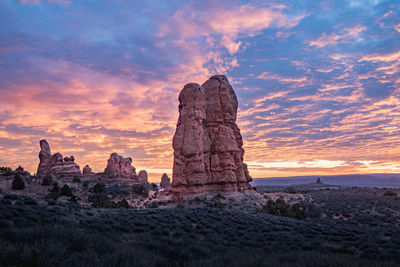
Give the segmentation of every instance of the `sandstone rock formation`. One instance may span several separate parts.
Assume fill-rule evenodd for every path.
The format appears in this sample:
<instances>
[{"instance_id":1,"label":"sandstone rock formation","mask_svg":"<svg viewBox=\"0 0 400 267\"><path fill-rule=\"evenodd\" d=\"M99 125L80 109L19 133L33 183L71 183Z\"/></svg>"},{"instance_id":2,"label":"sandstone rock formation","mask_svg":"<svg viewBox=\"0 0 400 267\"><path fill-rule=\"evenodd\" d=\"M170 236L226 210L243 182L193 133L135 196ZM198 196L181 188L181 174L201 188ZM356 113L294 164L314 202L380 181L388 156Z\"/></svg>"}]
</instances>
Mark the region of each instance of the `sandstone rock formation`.
<instances>
[{"instance_id":1,"label":"sandstone rock formation","mask_svg":"<svg viewBox=\"0 0 400 267\"><path fill-rule=\"evenodd\" d=\"M148 182L148 175L146 171L144 170L143 170L139 171L139 172L136 179L138 180L136 181L140 183L144 182Z\"/></svg>"},{"instance_id":2,"label":"sandstone rock formation","mask_svg":"<svg viewBox=\"0 0 400 267\"><path fill-rule=\"evenodd\" d=\"M105 175L110 178L114 179L118 179L125 180L130 179L137 180L136 170L135 167L131 166L132 162L132 160L130 157L126 158L117 154L118 153L113 153L110 155L110 159L108 159L107 166L104 172Z\"/></svg>"},{"instance_id":3,"label":"sandstone rock formation","mask_svg":"<svg viewBox=\"0 0 400 267\"><path fill-rule=\"evenodd\" d=\"M164 173L161 178L160 187L163 188L170 188L171 186L171 184L170 179L166 173Z\"/></svg>"},{"instance_id":4,"label":"sandstone rock formation","mask_svg":"<svg viewBox=\"0 0 400 267\"><path fill-rule=\"evenodd\" d=\"M37 176L41 176L49 174L55 177L69 177L80 176L82 175L80 169L79 165L74 162L75 158L72 156L63 158L62 154L59 153L51 154L50 146L46 140L41 140L40 143L41 150L39 153L39 157L40 161L37 172Z\"/></svg>"},{"instance_id":5,"label":"sandstone rock formation","mask_svg":"<svg viewBox=\"0 0 400 267\"><path fill-rule=\"evenodd\" d=\"M19 174L21 176L30 176L30 174L27 170L26 172L22 166L18 166L13 173L15 174Z\"/></svg>"},{"instance_id":6,"label":"sandstone rock formation","mask_svg":"<svg viewBox=\"0 0 400 267\"><path fill-rule=\"evenodd\" d=\"M179 196L190 194L196 194L208 192L241 192L252 189L249 183L252 179L248 173L247 166L243 161L244 150L242 138L238 127L235 122L237 113L238 103L236 96L226 77L221 75L211 77L202 85L191 83L185 85L179 96L179 116L176 131L173 139L174 157L172 189L173 194Z\"/></svg>"},{"instance_id":7,"label":"sandstone rock formation","mask_svg":"<svg viewBox=\"0 0 400 267\"><path fill-rule=\"evenodd\" d=\"M93 174L92 171L92 169L88 166L90 165L86 165L83 169L83 176L89 176Z\"/></svg>"}]
</instances>

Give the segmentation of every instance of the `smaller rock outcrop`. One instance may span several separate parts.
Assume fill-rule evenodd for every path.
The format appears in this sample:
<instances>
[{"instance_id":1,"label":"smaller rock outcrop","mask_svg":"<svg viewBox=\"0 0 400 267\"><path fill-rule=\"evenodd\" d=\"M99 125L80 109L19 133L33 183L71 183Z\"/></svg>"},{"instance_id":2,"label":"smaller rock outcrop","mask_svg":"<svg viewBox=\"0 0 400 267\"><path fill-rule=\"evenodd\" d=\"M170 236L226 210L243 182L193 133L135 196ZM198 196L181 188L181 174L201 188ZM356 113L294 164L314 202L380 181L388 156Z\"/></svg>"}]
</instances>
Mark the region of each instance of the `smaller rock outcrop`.
<instances>
[{"instance_id":1,"label":"smaller rock outcrop","mask_svg":"<svg viewBox=\"0 0 400 267\"><path fill-rule=\"evenodd\" d=\"M137 176L137 182L141 183L144 182L148 182L148 175L146 171L145 170L141 170L141 172L140 170Z\"/></svg>"},{"instance_id":2,"label":"smaller rock outcrop","mask_svg":"<svg viewBox=\"0 0 400 267\"><path fill-rule=\"evenodd\" d=\"M317 184L323 184L321 180L319 179L321 178L317 178L315 182Z\"/></svg>"},{"instance_id":3,"label":"smaller rock outcrop","mask_svg":"<svg viewBox=\"0 0 400 267\"><path fill-rule=\"evenodd\" d=\"M86 165L83 169L83 176L89 176L93 174L92 171L92 169L88 166L90 165Z\"/></svg>"},{"instance_id":4,"label":"smaller rock outcrop","mask_svg":"<svg viewBox=\"0 0 400 267\"><path fill-rule=\"evenodd\" d=\"M118 153L112 153L109 158L104 173L108 178L126 180L132 179L136 180L137 178L136 171L135 167L131 166L133 160L129 157L126 158L117 154Z\"/></svg>"},{"instance_id":5,"label":"smaller rock outcrop","mask_svg":"<svg viewBox=\"0 0 400 267\"><path fill-rule=\"evenodd\" d=\"M40 142L41 151L39 153L39 157L40 161L37 172L37 176L43 176L49 174L55 177L72 177L76 176L80 177L82 174L79 165L74 162L75 160L74 156L67 157L63 158L62 154L59 153L51 154L50 146L47 141L43 139Z\"/></svg>"},{"instance_id":6,"label":"smaller rock outcrop","mask_svg":"<svg viewBox=\"0 0 400 267\"><path fill-rule=\"evenodd\" d=\"M163 188L170 188L171 186L171 180L166 173L164 173L161 178L160 187Z\"/></svg>"},{"instance_id":7,"label":"smaller rock outcrop","mask_svg":"<svg viewBox=\"0 0 400 267\"><path fill-rule=\"evenodd\" d=\"M19 174L21 176L30 176L30 174L27 170L26 172L22 166L20 166L16 168L16 170L12 173L16 174Z\"/></svg>"}]
</instances>

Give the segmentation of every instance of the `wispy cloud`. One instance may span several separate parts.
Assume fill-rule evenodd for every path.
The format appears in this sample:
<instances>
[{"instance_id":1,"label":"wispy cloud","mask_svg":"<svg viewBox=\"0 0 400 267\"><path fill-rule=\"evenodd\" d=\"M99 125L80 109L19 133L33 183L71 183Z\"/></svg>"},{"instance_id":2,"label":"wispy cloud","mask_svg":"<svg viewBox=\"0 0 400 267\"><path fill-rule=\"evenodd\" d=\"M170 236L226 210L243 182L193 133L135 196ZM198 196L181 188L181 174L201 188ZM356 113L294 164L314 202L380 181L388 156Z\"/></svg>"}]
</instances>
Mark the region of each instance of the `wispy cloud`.
<instances>
[{"instance_id":1,"label":"wispy cloud","mask_svg":"<svg viewBox=\"0 0 400 267\"><path fill-rule=\"evenodd\" d=\"M330 46L335 45L341 43L347 43L353 41L357 42L358 40L359 34L363 31L367 29L367 27L365 26L355 26L357 27L348 28L341 30L337 33L333 33L329 34L324 33L317 39L309 42L310 47L311 46L315 46L319 48L327 46Z\"/></svg>"}]
</instances>

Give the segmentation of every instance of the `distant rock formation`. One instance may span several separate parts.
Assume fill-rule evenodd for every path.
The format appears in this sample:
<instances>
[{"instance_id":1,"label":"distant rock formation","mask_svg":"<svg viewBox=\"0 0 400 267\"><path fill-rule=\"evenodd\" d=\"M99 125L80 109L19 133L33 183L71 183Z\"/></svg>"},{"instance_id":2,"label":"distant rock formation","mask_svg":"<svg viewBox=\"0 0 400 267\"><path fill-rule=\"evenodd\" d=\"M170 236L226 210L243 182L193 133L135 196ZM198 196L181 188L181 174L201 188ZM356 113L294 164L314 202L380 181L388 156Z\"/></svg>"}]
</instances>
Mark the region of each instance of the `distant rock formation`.
<instances>
[{"instance_id":1,"label":"distant rock formation","mask_svg":"<svg viewBox=\"0 0 400 267\"><path fill-rule=\"evenodd\" d=\"M321 180L319 179L321 178L317 178L315 182L317 184L323 184Z\"/></svg>"},{"instance_id":2,"label":"distant rock formation","mask_svg":"<svg viewBox=\"0 0 400 267\"><path fill-rule=\"evenodd\" d=\"M43 139L44 140L40 140L40 146L41 150L39 153L39 157L40 161L37 172L37 176L43 176L49 174L55 177L67 177L82 176L79 165L74 162L75 158L72 156L63 158L62 154L59 153L51 154L50 146L47 141Z\"/></svg>"},{"instance_id":3,"label":"distant rock formation","mask_svg":"<svg viewBox=\"0 0 400 267\"><path fill-rule=\"evenodd\" d=\"M89 176L93 174L92 171L92 169L88 166L90 165L86 165L83 169L83 176Z\"/></svg>"},{"instance_id":4,"label":"distant rock formation","mask_svg":"<svg viewBox=\"0 0 400 267\"><path fill-rule=\"evenodd\" d=\"M26 172L23 167L19 166L18 166L13 173L15 174L19 174L21 176L30 176L30 174L27 170Z\"/></svg>"},{"instance_id":5,"label":"distant rock formation","mask_svg":"<svg viewBox=\"0 0 400 267\"><path fill-rule=\"evenodd\" d=\"M141 172L140 170L137 176L137 182L142 183L142 182L146 182L147 184L148 180L148 175L146 171L145 170L141 170Z\"/></svg>"},{"instance_id":6,"label":"distant rock formation","mask_svg":"<svg viewBox=\"0 0 400 267\"><path fill-rule=\"evenodd\" d=\"M226 77L221 75L211 77L202 85L191 83L184 86L179 96L179 116L176 131L173 139L174 159L172 183L172 193L178 196L211 192L240 192L252 189L249 183L252 179L248 173L247 166L243 161L244 150L242 138L238 127L235 122L237 113L238 103L236 96Z\"/></svg>"},{"instance_id":7,"label":"distant rock formation","mask_svg":"<svg viewBox=\"0 0 400 267\"><path fill-rule=\"evenodd\" d=\"M169 188L171 187L171 183L170 180L171 180L166 173L164 173L161 178L160 187L163 188Z\"/></svg>"},{"instance_id":8,"label":"distant rock formation","mask_svg":"<svg viewBox=\"0 0 400 267\"><path fill-rule=\"evenodd\" d=\"M137 180L136 170L135 167L131 166L132 162L132 160L130 157L126 158L117 154L118 153L113 153L110 155L110 159L108 159L107 166L104 172L105 175L109 178L121 180Z\"/></svg>"}]
</instances>

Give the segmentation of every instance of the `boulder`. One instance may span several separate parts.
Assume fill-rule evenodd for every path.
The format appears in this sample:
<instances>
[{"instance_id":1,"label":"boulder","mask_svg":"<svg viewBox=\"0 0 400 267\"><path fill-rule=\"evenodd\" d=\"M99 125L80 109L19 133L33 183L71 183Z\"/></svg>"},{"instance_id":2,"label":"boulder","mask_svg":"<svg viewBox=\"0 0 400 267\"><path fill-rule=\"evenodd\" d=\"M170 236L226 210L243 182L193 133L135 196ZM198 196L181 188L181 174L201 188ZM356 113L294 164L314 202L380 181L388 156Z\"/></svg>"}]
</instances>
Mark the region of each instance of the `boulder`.
<instances>
[{"instance_id":1,"label":"boulder","mask_svg":"<svg viewBox=\"0 0 400 267\"><path fill-rule=\"evenodd\" d=\"M170 179L166 173L164 173L161 178L160 187L163 188L170 188L171 186L171 184Z\"/></svg>"},{"instance_id":2,"label":"boulder","mask_svg":"<svg viewBox=\"0 0 400 267\"><path fill-rule=\"evenodd\" d=\"M107 164L107 166L104 172L105 176L109 178L121 180L137 180L136 170L135 167L131 166L133 160L129 157L125 158L121 156L116 153L112 153L109 158Z\"/></svg>"},{"instance_id":3,"label":"boulder","mask_svg":"<svg viewBox=\"0 0 400 267\"><path fill-rule=\"evenodd\" d=\"M184 86L179 96L179 116L176 130L173 140L174 158L172 184L172 194L179 196L191 194L200 194L210 192L241 192L253 189L249 183L252 179L248 173L247 166L243 161L244 152L241 134L236 122L238 103L236 95L226 77L222 75L212 77L202 85L191 83Z\"/></svg>"},{"instance_id":4,"label":"boulder","mask_svg":"<svg viewBox=\"0 0 400 267\"><path fill-rule=\"evenodd\" d=\"M37 176L43 176L49 174L55 177L72 177L76 176L80 177L82 174L79 165L74 162L74 156L67 157L63 158L62 154L59 153L51 154L50 146L46 140L41 140L40 143L41 150L39 153L39 157L40 161L37 172Z\"/></svg>"}]
</instances>

